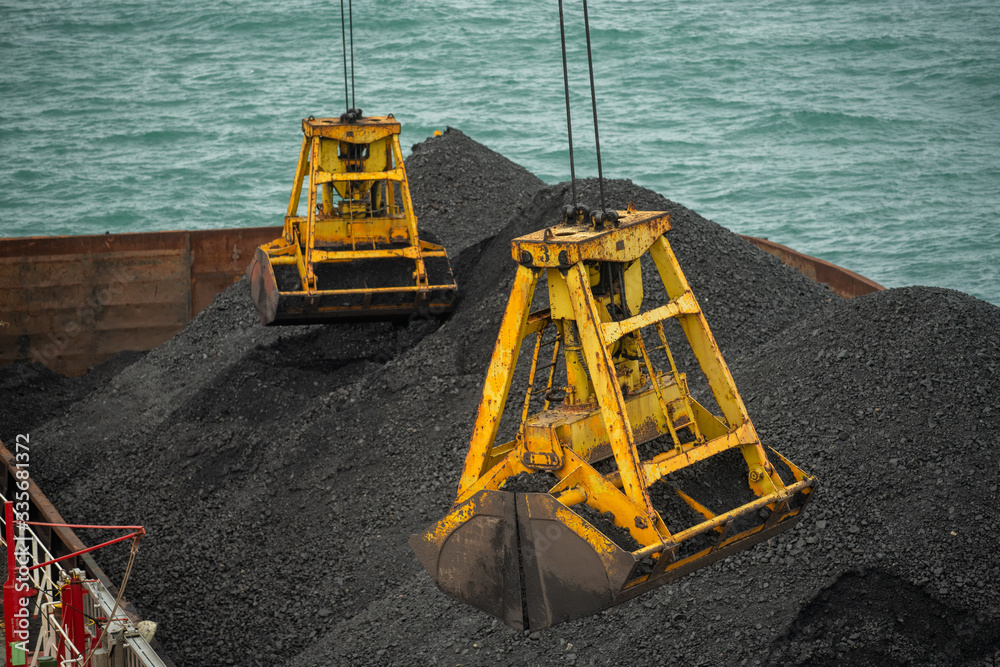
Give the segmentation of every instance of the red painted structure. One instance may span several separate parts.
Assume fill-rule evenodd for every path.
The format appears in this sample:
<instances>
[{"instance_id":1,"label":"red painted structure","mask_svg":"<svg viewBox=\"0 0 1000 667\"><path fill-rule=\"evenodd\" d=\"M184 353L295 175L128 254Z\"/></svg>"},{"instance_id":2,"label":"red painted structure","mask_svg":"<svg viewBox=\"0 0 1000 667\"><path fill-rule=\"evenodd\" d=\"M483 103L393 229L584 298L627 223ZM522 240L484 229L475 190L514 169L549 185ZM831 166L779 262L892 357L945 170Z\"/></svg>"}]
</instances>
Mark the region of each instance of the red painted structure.
<instances>
[{"instance_id":1,"label":"red painted structure","mask_svg":"<svg viewBox=\"0 0 1000 667\"><path fill-rule=\"evenodd\" d=\"M5 527L5 539L7 546L7 578L3 588L3 613L5 633L5 666L12 667L12 642L23 641L27 649L28 629L27 607L21 602L25 598L33 596L38 592L30 588L28 575L31 571L93 551L129 539L138 540L146 534L142 526L103 526L39 522L14 520L14 502L6 501L4 505ZM75 528L131 530L129 534L115 538L94 546L77 550L72 553L32 565L28 563L31 551L23 535L23 527L27 525L52 528ZM72 647L60 638L58 654L60 661L76 659L80 653L89 657L89 649L101 639L100 634L93 638L93 642L88 642L84 611L84 582L77 569L70 572L69 580L62 588L60 595L62 606L62 618L61 623ZM88 660L79 664L83 667L91 666Z\"/></svg>"},{"instance_id":2,"label":"red painted structure","mask_svg":"<svg viewBox=\"0 0 1000 667\"><path fill-rule=\"evenodd\" d=\"M83 600L84 592L83 583L76 572L71 572L71 580L61 589L60 598L62 606L62 624L70 645L65 644L66 639L61 640L58 652L60 661L73 660L81 655L88 656L90 647L85 629L85 617L83 611ZM90 663L88 659L81 667L89 667Z\"/></svg>"}]
</instances>

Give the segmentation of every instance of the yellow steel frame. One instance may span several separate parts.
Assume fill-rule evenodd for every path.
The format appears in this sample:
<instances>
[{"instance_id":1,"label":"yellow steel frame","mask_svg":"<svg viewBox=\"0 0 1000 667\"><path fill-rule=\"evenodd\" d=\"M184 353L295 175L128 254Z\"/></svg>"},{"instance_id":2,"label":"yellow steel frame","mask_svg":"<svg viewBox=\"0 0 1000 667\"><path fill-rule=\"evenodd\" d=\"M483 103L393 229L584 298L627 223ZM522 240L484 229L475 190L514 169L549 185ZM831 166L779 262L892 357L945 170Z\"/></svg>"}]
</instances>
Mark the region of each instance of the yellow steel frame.
<instances>
[{"instance_id":1,"label":"yellow steel frame","mask_svg":"<svg viewBox=\"0 0 1000 667\"><path fill-rule=\"evenodd\" d=\"M399 140L400 124L391 116L367 117L349 121L333 118L302 120L303 138L281 238L261 246L272 266L291 265L298 269L300 289L280 292L283 296L310 297L412 292L416 303L425 302L429 290L456 290L454 282L439 285L429 284L425 259L433 257L448 257L444 246L420 240ZM316 265L324 263L403 258L414 261L413 283L382 288L320 289L317 284ZM362 200L366 197L379 197L382 204L377 212ZM306 191L307 213L303 216L298 214L304 186ZM341 196L340 206L334 206L334 190ZM395 205L398 186L401 206Z\"/></svg>"},{"instance_id":2,"label":"yellow steel frame","mask_svg":"<svg viewBox=\"0 0 1000 667\"><path fill-rule=\"evenodd\" d=\"M620 225L604 229L575 225L555 226L512 241L512 254L519 264L487 374L455 502L456 510L429 530L426 540L439 545L469 517L470 499L483 490L498 490L514 475L546 470L559 479L549 492L568 508L583 502L599 512L611 512L618 526L626 529L642 547L632 553L637 559L651 557L656 563L653 572L629 581L628 588L641 593L646 583L673 570L690 571L692 565L801 511L789 503L795 494L808 500L816 481L781 456L795 478L786 486L768 459L717 344L664 233L669 229L669 215L637 211L620 212ZM651 503L648 488L665 476L734 447L739 449L748 468L748 483L757 500L717 514L683 493L679 495L704 519L692 526L670 530ZM592 291L595 263L616 262L638 272L640 256L649 252L670 301L665 305L613 321L608 311L615 296L596 296ZM722 413L716 416L690 396L685 376L677 371L664 334L663 321L677 319ZM554 363L562 347L569 384L564 404L552 406L547 399L541 414L527 415L542 346L541 335L551 326L558 330L545 392L553 392ZM536 335L521 423L513 442L495 443L522 342ZM669 360L670 370L662 373L653 367L641 330L653 328ZM685 559L677 558L679 544L710 531L719 533L713 546ZM729 534L735 519L767 507L772 516L765 524L738 534ZM574 529L598 552L611 548L607 539L589 523L574 520ZM661 435L672 437L673 448L642 461L636 446ZM533 295L543 271L547 274L550 310L528 314ZM612 455L618 469L603 475L592 464ZM686 426L695 437L685 443L677 433ZM623 354L627 343L636 354Z\"/></svg>"}]
</instances>

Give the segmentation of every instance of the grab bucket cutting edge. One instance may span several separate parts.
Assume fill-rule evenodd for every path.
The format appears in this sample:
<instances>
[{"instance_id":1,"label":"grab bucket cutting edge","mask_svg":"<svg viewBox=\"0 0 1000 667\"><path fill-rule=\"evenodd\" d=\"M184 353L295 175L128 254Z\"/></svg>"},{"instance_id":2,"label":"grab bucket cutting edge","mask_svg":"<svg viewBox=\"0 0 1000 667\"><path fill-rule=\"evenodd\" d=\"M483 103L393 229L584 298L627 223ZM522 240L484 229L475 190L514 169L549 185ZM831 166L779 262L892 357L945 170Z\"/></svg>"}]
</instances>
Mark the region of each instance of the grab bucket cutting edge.
<instances>
[{"instance_id":1,"label":"grab bucket cutting edge","mask_svg":"<svg viewBox=\"0 0 1000 667\"><path fill-rule=\"evenodd\" d=\"M408 541L410 546L436 585L450 597L497 617L516 630L535 630L602 611L770 538L796 525L810 496L805 494L799 507L745 532L717 539L714 545L682 559L676 557L678 542L634 553L622 548L550 494L483 490L456 506L446 517ZM786 488L792 496L812 486L812 479ZM659 559L650 566L642 561L653 554ZM755 511L764 503L756 503L745 512Z\"/></svg>"}]
</instances>

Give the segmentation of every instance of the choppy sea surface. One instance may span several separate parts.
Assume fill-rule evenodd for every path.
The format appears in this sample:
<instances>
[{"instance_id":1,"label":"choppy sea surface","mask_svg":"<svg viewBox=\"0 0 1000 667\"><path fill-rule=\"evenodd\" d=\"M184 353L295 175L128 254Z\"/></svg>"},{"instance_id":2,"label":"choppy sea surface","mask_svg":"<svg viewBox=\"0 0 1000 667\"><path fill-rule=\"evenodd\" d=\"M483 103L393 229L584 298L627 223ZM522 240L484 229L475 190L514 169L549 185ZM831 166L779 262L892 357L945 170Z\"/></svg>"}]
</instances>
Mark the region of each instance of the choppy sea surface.
<instances>
[{"instance_id":1,"label":"choppy sea surface","mask_svg":"<svg viewBox=\"0 0 1000 667\"><path fill-rule=\"evenodd\" d=\"M604 172L609 177L630 178L740 233L762 236L849 268L890 287L917 284L953 287L1000 305L1000 4L993 0L858 0L649 2L591 0L590 9ZM76 234L281 224L299 146L301 117L337 115L345 108L340 3L262 0L177 2L33 0L0 3L0 236ZM405 147L452 125L551 182L569 177L556 2L460 0L398 2L357 0L353 5L357 104L369 114L393 113L403 122ZM577 175L597 175L580 2L566 0Z\"/></svg>"}]
</instances>

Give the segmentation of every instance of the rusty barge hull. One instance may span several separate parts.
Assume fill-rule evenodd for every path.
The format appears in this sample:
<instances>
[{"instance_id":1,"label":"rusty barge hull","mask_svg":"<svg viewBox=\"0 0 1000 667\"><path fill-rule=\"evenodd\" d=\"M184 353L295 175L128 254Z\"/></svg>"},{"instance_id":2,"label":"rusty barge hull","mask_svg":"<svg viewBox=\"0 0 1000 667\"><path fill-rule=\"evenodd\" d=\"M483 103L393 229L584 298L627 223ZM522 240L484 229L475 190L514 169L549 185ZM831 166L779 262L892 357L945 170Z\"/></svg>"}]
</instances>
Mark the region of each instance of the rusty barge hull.
<instances>
[{"instance_id":1,"label":"rusty barge hull","mask_svg":"<svg viewBox=\"0 0 1000 667\"><path fill-rule=\"evenodd\" d=\"M256 248L281 234L281 226L251 228L0 239L0 366L19 361L37 361L57 372L71 376L80 375L119 352L151 350L175 335L218 294L243 276ZM851 298L885 288L863 276L763 238L741 237L844 297Z\"/></svg>"},{"instance_id":2,"label":"rusty barge hull","mask_svg":"<svg viewBox=\"0 0 1000 667\"><path fill-rule=\"evenodd\" d=\"M20 360L41 362L56 372L71 376L80 375L119 352L151 350L175 335L220 292L240 279L257 247L280 233L280 226L233 229L0 239L0 365Z\"/></svg>"}]
</instances>

